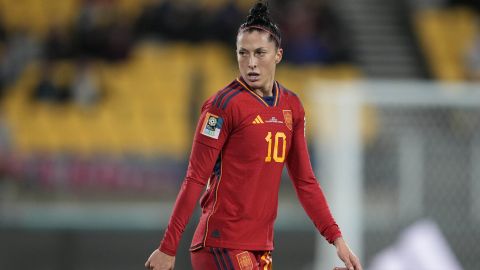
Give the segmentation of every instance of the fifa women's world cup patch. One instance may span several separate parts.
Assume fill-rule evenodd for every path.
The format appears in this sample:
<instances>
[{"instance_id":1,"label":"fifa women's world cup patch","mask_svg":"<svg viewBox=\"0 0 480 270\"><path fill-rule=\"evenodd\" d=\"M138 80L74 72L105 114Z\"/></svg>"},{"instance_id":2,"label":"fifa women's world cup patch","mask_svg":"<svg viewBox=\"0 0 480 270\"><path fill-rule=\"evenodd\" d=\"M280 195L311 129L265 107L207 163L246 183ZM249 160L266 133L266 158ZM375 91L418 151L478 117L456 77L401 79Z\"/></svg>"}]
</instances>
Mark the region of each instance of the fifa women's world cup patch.
<instances>
[{"instance_id":1,"label":"fifa women's world cup patch","mask_svg":"<svg viewBox=\"0 0 480 270\"><path fill-rule=\"evenodd\" d=\"M220 117L216 115L210 113L206 113L205 120L202 126L201 133L202 134L206 136L211 138L218 139L220 134L221 129L223 124L223 119Z\"/></svg>"}]
</instances>

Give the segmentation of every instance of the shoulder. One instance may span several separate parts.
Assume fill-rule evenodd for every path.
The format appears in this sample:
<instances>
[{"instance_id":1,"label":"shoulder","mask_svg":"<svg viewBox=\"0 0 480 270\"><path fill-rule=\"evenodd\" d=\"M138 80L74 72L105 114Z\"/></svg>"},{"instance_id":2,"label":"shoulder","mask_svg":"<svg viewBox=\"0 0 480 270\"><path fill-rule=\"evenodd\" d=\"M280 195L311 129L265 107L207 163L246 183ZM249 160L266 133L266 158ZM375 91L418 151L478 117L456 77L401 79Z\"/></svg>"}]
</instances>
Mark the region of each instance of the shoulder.
<instances>
[{"instance_id":1,"label":"shoulder","mask_svg":"<svg viewBox=\"0 0 480 270\"><path fill-rule=\"evenodd\" d=\"M206 100L202 107L202 111L208 109L218 111L226 111L234 101L236 96L242 91L242 87L237 80L233 80L233 81L210 97L210 98Z\"/></svg>"},{"instance_id":2,"label":"shoulder","mask_svg":"<svg viewBox=\"0 0 480 270\"><path fill-rule=\"evenodd\" d=\"M303 107L302 103L298 95L294 92L287 88L283 85L277 82L281 97L282 98L286 99L287 102L296 108L302 109Z\"/></svg>"},{"instance_id":3,"label":"shoulder","mask_svg":"<svg viewBox=\"0 0 480 270\"><path fill-rule=\"evenodd\" d=\"M277 84L282 95L283 95L291 97L296 97L298 98L297 94L289 89L280 83L278 81Z\"/></svg>"}]
</instances>

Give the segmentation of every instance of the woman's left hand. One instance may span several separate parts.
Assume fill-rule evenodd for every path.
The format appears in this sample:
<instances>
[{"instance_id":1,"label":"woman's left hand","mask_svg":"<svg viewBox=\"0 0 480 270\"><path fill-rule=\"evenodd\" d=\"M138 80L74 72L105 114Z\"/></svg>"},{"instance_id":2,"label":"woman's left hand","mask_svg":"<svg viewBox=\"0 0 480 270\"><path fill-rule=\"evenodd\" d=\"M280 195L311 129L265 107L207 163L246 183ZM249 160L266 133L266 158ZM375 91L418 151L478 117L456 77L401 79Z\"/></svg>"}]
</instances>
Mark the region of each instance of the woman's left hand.
<instances>
[{"instance_id":1,"label":"woman's left hand","mask_svg":"<svg viewBox=\"0 0 480 270\"><path fill-rule=\"evenodd\" d=\"M341 236L340 238L337 238L334 242L335 247L336 245L337 253L338 257L344 262L347 269L350 270L362 270L362 267L358 258L350 249Z\"/></svg>"}]
</instances>

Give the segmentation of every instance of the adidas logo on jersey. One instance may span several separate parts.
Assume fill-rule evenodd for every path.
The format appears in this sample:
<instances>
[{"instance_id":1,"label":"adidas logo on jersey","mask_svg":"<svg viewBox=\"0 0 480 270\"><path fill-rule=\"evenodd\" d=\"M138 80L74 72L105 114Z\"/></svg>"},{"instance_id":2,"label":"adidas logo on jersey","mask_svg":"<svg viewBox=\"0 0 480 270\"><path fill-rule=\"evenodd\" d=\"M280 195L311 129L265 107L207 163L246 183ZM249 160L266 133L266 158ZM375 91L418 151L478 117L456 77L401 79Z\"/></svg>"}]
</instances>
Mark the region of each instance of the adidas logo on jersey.
<instances>
[{"instance_id":1,"label":"adidas logo on jersey","mask_svg":"<svg viewBox=\"0 0 480 270\"><path fill-rule=\"evenodd\" d=\"M253 122L251 123L254 124L263 124L264 122L260 116L258 114L257 116Z\"/></svg>"}]
</instances>

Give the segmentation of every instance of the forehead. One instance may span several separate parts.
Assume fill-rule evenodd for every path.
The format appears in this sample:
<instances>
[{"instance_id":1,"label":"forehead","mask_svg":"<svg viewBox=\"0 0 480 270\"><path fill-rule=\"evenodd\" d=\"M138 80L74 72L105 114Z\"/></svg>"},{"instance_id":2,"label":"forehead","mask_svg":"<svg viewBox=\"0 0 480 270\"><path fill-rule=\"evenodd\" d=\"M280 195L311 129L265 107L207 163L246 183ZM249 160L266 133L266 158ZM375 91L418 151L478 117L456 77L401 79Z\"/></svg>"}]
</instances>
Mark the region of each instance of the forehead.
<instances>
[{"instance_id":1,"label":"forehead","mask_svg":"<svg viewBox=\"0 0 480 270\"><path fill-rule=\"evenodd\" d=\"M244 31L238 34L237 39L237 48L254 49L261 47L274 47L275 43L274 42L270 40L270 34L266 32L257 30L252 30L254 31Z\"/></svg>"}]
</instances>

